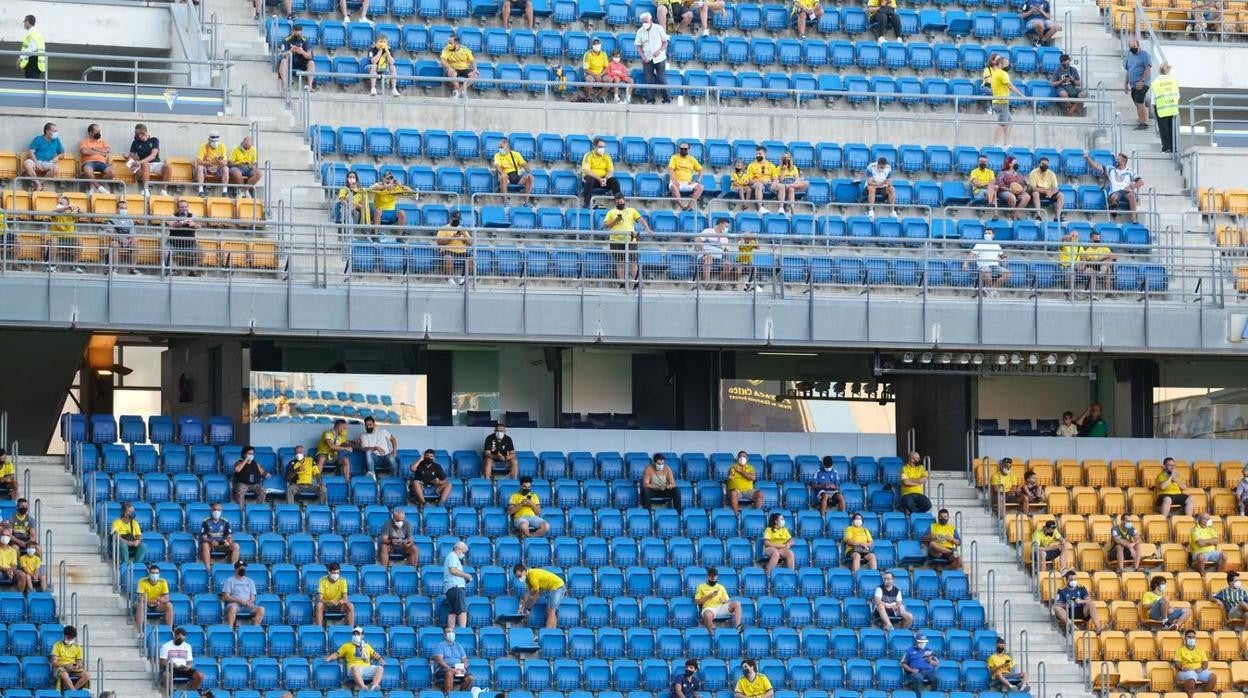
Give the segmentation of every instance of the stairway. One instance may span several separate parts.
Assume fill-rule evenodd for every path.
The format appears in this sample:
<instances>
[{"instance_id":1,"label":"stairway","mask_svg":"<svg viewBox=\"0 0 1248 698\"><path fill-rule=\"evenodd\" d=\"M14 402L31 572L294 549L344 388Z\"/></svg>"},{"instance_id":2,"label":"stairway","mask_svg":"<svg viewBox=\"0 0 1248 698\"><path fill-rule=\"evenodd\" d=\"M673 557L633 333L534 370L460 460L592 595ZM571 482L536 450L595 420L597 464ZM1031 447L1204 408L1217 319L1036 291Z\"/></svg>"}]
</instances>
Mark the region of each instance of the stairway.
<instances>
[{"instance_id":1,"label":"stairway","mask_svg":"<svg viewBox=\"0 0 1248 698\"><path fill-rule=\"evenodd\" d=\"M100 539L88 523L88 507L77 500L73 477L63 468L63 458L59 456L27 456L20 459L17 469L30 471L30 489L24 493L41 514L37 521L41 531L51 530L52 544L48 560L52 582L56 584L58 567L63 560L68 567L64 592L65 606L58 609L62 623L71 623L69 599L76 594L79 637L84 641L95 692L105 688L127 698L155 698L161 694L152 687L148 661L140 654L140 644L122 599L112 589L109 564L99 554ZM101 659L105 670L104 677L99 676L98 664Z\"/></svg>"},{"instance_id":2,"label":"stairway","mask_svg":"<svg viewBox=\"0 0 1248 698\"><path fill-rule=\"evenodd\" d=\"M959 528L966 570L995 630L1007 637L1008 651L1030 676L1034 694L1039 698L1091 698L1092 693L1080 667L1076 665L1066 651L1067 639L1059 632L1048 611L1033 592L1028 574L1022 567L1014 550L1005 544L995 527L994 516L962 473L933 472L932 485L943 492L937 496L937 504L960 516ZM1021 635L1025 630L1027 651L1024 656ZM1040 683L1040 664L1044 665L1044 685ZM975 551L973 565L971 551L973 543Z\"/></svg>"}]
</instances>

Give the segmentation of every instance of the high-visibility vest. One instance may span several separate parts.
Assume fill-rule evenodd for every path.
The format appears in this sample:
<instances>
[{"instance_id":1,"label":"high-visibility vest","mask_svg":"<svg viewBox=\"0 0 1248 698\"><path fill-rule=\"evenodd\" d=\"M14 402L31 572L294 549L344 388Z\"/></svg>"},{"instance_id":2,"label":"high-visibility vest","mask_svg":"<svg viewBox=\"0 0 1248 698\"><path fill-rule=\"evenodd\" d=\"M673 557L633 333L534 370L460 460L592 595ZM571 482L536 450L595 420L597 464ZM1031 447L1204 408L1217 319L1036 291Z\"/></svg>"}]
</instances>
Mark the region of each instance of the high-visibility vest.
<instances>
[{"instance_id":1,"label":"high-visibility vest","mask_svg":"<svg viewBox=\"0 0 1248 698\"><path fill-rule=\"evenodd\" d=\"M33 27L27 31L22 43L21 50L22 57L19 63L19 68L25 69L31 59L36 58L35 54L39 54L37 57L39 71L46 73L47 67L47 58L44 54L45 50L45 41L41 33Z\"/></svg>"},{"instance_id":2,"label":"high-visibility vest","mask_svg":"<svg viewBox=\"0 0 1248 698\"><path fill-rule=\"evenodd\" d=\"M1178 114L1179 85L1175 78L1168 74L1159 76L1152 81L1151 89L1153 93L1156 112L1159 117L1169 117Z\"/></svg>"}]
</instances>

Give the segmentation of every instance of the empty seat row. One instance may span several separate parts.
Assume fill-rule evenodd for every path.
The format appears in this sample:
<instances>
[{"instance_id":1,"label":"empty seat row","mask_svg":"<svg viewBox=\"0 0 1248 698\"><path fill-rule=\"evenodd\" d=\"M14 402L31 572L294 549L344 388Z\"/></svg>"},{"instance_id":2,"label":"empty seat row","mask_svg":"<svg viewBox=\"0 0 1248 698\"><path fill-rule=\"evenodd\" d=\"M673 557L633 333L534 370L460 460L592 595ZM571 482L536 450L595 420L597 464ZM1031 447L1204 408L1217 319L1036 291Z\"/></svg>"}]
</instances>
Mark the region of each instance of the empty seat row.
<instances>
[{"instance_id":1,"label":"empty seat row","mask_svg":"<svg viewBox=\"0 0 1248 698\"><path fill-rule=\"evenodd\" d=\"M145 424L142 417L131 415L122 415L118 421L112 414L98 414L88 415L66 413L60 418L60 435L68 443L90 442L96 444L107 444L119 441L133 444L145 442L150 433L150 442L154 444L167 444L180 443L186 445L207 444L226 444L233 440L233 423L229 417L211 416L206 423L198 417L190 416L175 417L154 415Z\"/></svg>"},{"instance_id":2,"label":"empty seat row","mask_svg":"<svg viewBox=\"0 0 1248 698\"><path fill-rule=\"evenodd\" d=\"M178 197L159 195L126 194L124 198L128 214L158 217L172 217L175 211L177 197L186 200L192 213L196 218L207 219L206 226L215 227L250 226L265 219L263 202L252 198L207 197L197 196ZM1 203L10 221L35 220L46 219L57 204L58 196L64 196L84 212L101 217L113 216L117 213L118 203L123 197L108 193L94 193L41 191L37 192L5 191ZM100 221L105 219L85 217L80 222ZM158 225L159 221L138 222L140 226L145 224Z\"/></svg>"},{"instance_id":3,"label":"empty seat row","mask_svg":"<svg viewBox=\"0 0 1248 698\"><path fill-rule=\"evenodd\" d=\"M324 414L335 417L344 417L350 419L363 419L371 417L379 422L388 423L400 423L400 416L397 411L378 409L371 407L357 407L351 404L300 402L291 401L284 403L289 411L299 414ZM259 416L276 414L282 406L276 399L258 401L256 411Z\"/></svg>"},{"instance_id":4,"label":"empty seat row","mask_svg":"<svg viewBox=\"0 0 1248 698\"><path fill-rule=\"evenodd\" d=\"M1014 459L1012 474L1020 478L1026 470L1034 471L1040 484L1057 484L1068 487L1083 485L1095 487L1111 484L1118 488L1138 486L1155 487L1155 479L1162 469L1162 461L1151 459L1140 460L1118 459L1050 459L1034 458L1028 460ZM1175 459L1175 472L1181 480L1199 489L1207 489L1215 487L1234 488L1243 477L1244 462L1201 460L1190 461ZM990 475L998 469L999 464L995 459L981 458L974 461L977 486L982 488L988 486Z\"/></svg>"}]
</instances>

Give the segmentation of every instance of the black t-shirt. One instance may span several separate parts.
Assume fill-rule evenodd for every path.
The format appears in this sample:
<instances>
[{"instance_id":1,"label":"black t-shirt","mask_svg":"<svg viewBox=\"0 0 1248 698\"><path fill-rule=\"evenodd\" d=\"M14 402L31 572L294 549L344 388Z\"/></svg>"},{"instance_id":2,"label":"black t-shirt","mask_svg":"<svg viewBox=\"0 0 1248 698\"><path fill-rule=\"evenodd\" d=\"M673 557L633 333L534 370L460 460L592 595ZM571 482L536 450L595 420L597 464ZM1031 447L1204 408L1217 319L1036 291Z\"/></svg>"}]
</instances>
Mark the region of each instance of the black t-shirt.
<instances>
[{"instance_id":1,"label":"black t-shirt","mask_svg":"<svg viewBox=\"0 0 1248 698\"><path fill-rule=\"evenodd\" d=\"M282 52L289 52L292 47L297 47L303 50L307 51L307 40L304 36L291 34L286 37L283 42L282 47Z\"/></svg>"},{"instance_id":2,"label":"black t-shirt","mask_svg":"<svg viewBox=\"0 0 1248 698\"><path fill-rule=\"evenodd\" d=\"M429 459L422 459L417 465L414 474L414 479L426 485L432 485L437 481L446 480L446 474L443 468L436 461Z\"/></svg>"},{"instance_id":3,"label":"black t-shirt","mask_svg":"<svg viewBox=\"0 0 1248 698\"><path fill-rule=\"evenodd\" d=\"M250 462L245 462L242 469L235 473L235 482L239 484L253 485L262 481L260 466L253 460Z\"/></svg>"},{"instance_id":4,"label":"black t-shirt","mask_svg":"<svg viewBox=\"0 0 1248 698\"><path fill-rule=\"evenodd\" d=\"M158 137L150 137L145 141L135 138L130 147L130 151L140 160L147 158L154 150L158 152L160 147ZM160 161L159 153L153 160L155 163Z\"/></svg>"},{"instance_id":5,"label":"black t-shirt","mask_svg":"<svg viewBox=\"0 0 1248 698\"><path fill-rule=\"evenodd\" d=\"M504 434L500 439L493 432L485 439L484 451L492 453L509 453L514 451L514 445L510 435Z\"/></svg>"}]
</instances>

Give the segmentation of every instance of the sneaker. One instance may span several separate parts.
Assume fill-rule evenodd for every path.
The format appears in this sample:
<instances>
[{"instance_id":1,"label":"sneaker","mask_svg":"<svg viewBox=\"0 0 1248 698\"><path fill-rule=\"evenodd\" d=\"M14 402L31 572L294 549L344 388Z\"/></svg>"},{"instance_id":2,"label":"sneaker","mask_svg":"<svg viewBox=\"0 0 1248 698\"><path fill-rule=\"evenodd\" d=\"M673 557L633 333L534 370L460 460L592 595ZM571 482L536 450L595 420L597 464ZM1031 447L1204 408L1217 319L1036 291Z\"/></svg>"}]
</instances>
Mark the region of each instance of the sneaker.
<instances>
[{"instance_id":1,"label":"sneaker","mask_svg":"<svg viewBox=\"0 0 1248 698\"><path fill-rule=\"evenodd\" d=\"M452 99L459 99L460 97L460 91L458 90L453 90L452 93Z\"/></svg>"},{"instance_id":2,"label":"sneaker","mask_svg":"<svg viewBox=\"0 0 1248 698\"><path fill-rule=\"evenodd\" d=\"M869 207L867 214L869 218L870 219L874 220L875 216L875 212L873 207L871 207L870 209Z\"/></svg>"},{"instance_id":3,"label":"sneaker","mask_svg":"<svg viewBox=\"0 0 1248 698\"><path fill-rule=\"evenodd\" d=\"M57 272L57 265L53 264L52 265L48 265L48 271L53 273Z\"/></svg>"},{"instance_id":4,"label":"sneaker","mask_svg":"<svg viewBox=\"0 0 1248 698\"><path fill-rule=\"evenodd\" d=\"M706 37L710 35L710 33L709 29L705 28L704 27L701 33L701 36Z\"/></svg>"},{"instance_id":5,"label":"sneaker","mask_svg":"<svg viewBox=\"0 0 1248 698\"><path fill-rule=\"evenodd\" d=\"M109 190L103 184L96 186L95 193L102 194L108 194Z\"/></svg>"},{"instance_id":6,"label":"sneaker","mask_svg":"<svg viewBox=\"0 0 1248 698\"><path fill-rule=\"evenodd\" d=\"M370 89L370 96L377 96L377 91L375 87L371 88Z\"/></svg>"},{"instance_id":7,"label":"sneaker","mask_svg":"<svg viewBox=\"0 0 1248 698\"><path fill-rule=\"evenodd\" d=\"M364 23L373 24L373 20L370 19L363 14L362 12L359 21Z\"/></svg>"},{"instance_id":8,"label":"sneaker","mask_svg":"<svg viewBox=\"0 0 1248 698\"><path fill-rule=\"evenodd\" d=\"M201 197L205 195L205 188L201 186L197 188L197 192L198 196L202 196ZM166 190L166 194L167 196L167 192Z\"/></svg>"},{"instance_id":9,"label":"sneaker","mask_svg":"<svg viewBox=\"0 0 1248 698\"><path fill-rule=\"evenodd\" d=\"M1149 130L1150 126L1147 124L1137 124L1133 130L1140 131L1144 131Z\"/></svg>"},{"instance_id":10,"label":"sneaker","mask_svg":"<svg viewBox=\"0 0 1248 698\"><path fill-rule=\"evenodd\" d=\"M399 97L400 95L399 90L398 92L397 88L392 88L391 93L392 97Z\"/></svg>"},{"instance_id":11,"label":"sneaker","mask_svg":"<svg viewBox=\"0 0 1248 698\"><path fill-rule=\"evenodd\" d=\"M882 45L887 42L886 41L885 37L882 36L877 39L877 43L878 43Z\"/></svg>"},{"instance_id":12,"label":"sneaker","mask_svg":"<svg viewBox=\"0 0 1248 698\"><path fill-rule=\"evenodd\" d=\"M73 273L81 274L85 273L85 271L82 267L78 266L76 266L72 268Z\"/></svg>"},{"instance_id":13,"label":"sneaker","mask_svg":"<svg viewBox=\"0 0 1248 698\"><path fill-rule=\"evenodd\" d=\"M618 95L615 95L614 100L616 104L622 104L623 102L622 98Z\"/></svg>"},{"instance_id":14,"label":"sneaker","mask_svg":"<svg viewBox=\"0 0 1248 698\"><path fill-rule=\"evenodd\" d=\"M896 209L895 208L890 210L890 214L893 218L898 217L898 213Z\"/></svg>"},{"instance_id":15,"label":"sneaker","mask_svg":"<svg viewBox=\"0 0 1248 698\"><path fill-rule=\"evenodd\" d=\"M140 271L136 268L132 268L129 270L129 274L134 275L140 275Z\"/></svg>"},{"instance_id":16,"label":"sneaker","mask_svg":"<svg viewBox=\"0 0 1248 698\"><path fill-rule=\"evenodd\" d=\"M162 189L162 195L166 196L170 196L170 190L167 186Z\"/></svg>"},{"instance_id":17,"label":"sneaker","mask_svg":"<svg viewBox=\"0 0 1248 698\"><path fill-rule=\"evenodd\" d=\"M758 209L760 213L767 214L771 213L771 210L769 209L764 205L760 204Z\"/></svg>"},{"instance_id":18,"label":"sneaker","mask_svg":"<svg viewBox=\"0 0 1248 698\"><path fill-rule=\"evenodd\" d=\"M456 279L452 278L447 278L448 285L453 286L451 287L457 286Z\"/></svg>"},{"instance_id":19,"label":"sneaker","mask_svg":"<svg viewBox=\"0 0 1248 698\"><path fill-rule=\"evenodd\" d=\"M144 186L142 190L142 194L145 198L146 197L150 196L150 191L148 187Z\"/></svg>"}]
</instances>

